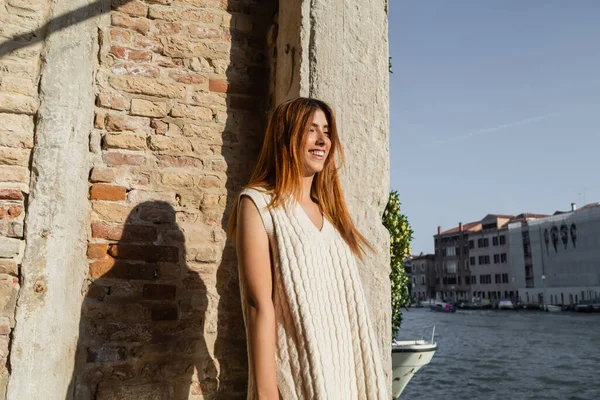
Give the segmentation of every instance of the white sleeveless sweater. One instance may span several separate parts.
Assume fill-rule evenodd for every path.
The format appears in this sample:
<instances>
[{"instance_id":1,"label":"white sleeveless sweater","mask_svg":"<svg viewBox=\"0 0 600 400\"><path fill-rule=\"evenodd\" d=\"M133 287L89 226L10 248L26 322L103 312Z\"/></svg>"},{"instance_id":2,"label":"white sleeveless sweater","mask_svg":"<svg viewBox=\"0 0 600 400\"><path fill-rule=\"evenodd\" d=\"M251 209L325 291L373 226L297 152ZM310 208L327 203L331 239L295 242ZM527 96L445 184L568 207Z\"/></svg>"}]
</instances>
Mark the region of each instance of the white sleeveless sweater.
<instances>
[{"instance_id":1,"label":"white sleeveless sweater","mask_svg":"<svg viewBox=\"0 0 600 400\"><path fill-rule=\"evenodd\" d=\"M390 400L386 383L376 337L373 330L366 301L354 256L349 247L329 221L324 218L323 227L319 231L297 201L290 200L285 207L269 209L270 195L254 189L245 189L240 193L251 198L259 211L269 239L274 270L274 304L276 319L276 364L277 382L281 399L341 399L345 400L360 399ZM256 399L254 374L250 366L249 374L248 399ZM241 284L244 317L247 322L248 308Z\"/></svg>"}]
</instances>

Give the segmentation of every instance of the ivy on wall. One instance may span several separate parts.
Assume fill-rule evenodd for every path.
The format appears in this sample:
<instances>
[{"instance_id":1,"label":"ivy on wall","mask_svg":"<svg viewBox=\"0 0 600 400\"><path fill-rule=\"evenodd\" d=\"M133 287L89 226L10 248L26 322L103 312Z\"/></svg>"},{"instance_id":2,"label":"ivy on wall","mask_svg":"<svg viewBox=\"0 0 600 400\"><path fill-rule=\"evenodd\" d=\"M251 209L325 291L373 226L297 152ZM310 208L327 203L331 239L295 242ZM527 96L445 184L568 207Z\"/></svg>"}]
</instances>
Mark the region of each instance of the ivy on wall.
<instances>
[{"instance_id":1,"label":"ivy on wall","mask_svg":"<svg viewBox=\"0 0 600 400\"><path fill-rule=\"evenodd\" d=\"M410 255L410 243L413 237L413 231L409 225L407 217L400 213L400 201L398 192L391 190L387 205L383 214L382 222L390 234L390 246L391 266L390 279L391 283L392 329L392 339L399 330L402 320L402 313L401 308L407 306L410 301L409 280L403 263L404 259Z\"/></svg>"}]
</instances>

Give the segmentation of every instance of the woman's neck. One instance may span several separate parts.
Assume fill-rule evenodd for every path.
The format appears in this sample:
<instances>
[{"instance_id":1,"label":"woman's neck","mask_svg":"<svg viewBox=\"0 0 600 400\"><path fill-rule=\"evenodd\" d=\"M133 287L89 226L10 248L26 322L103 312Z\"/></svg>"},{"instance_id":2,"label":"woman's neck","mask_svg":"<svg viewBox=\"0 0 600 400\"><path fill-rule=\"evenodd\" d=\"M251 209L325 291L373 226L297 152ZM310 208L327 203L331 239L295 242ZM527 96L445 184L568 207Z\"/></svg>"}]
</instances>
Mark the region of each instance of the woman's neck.
<instances>
[{"instance_id":1,"label":"woman's neck","mask_svg":"<svg viewBox=\"0 0 600 400\"><path fill-rule=\"evenodd\" d=\"M303 203L313 202L312 201L311 194L311 190L314 179L314 175L310 175L312 176L307 176L303 177L302 182L302 192L301 192L299 201Z\"/></svg>"}]
</instances>

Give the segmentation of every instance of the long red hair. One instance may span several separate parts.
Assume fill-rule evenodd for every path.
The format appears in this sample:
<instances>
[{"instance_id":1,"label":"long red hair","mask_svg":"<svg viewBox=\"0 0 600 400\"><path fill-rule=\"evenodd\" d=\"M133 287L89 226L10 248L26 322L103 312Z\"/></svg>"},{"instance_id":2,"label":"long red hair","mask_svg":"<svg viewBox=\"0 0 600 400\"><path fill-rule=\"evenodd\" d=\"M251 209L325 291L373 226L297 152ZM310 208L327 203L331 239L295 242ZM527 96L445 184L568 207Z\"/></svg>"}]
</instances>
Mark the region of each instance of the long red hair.
<instances>
[{"instance_id":1,"label":"long red hair","mask_svg":"<svg viewBox=\"0 0 600 400\"><path fill-rule=\"evenodd\" d=\"M333 110L325 102L310 98L295 98L277 106L270 118L259 159L246 187L262 189L273 196L269 207L281 207L290 196L299 200L302 188L302 179L301 150L304 136L309 130L315 111L322 110L328 121L331 144L329 155L325 161L323 170L315 175L311 189L311 195L317 202L322 212L340 234L355 255L362 259L366 249L373 250L370 244L357 229L348 211L338 175L339 165L343 164L344 157L338 134ZM239 198L235 198L228 223L228 236L235 241L237 214Z\"/></svg>"}]
</instances>

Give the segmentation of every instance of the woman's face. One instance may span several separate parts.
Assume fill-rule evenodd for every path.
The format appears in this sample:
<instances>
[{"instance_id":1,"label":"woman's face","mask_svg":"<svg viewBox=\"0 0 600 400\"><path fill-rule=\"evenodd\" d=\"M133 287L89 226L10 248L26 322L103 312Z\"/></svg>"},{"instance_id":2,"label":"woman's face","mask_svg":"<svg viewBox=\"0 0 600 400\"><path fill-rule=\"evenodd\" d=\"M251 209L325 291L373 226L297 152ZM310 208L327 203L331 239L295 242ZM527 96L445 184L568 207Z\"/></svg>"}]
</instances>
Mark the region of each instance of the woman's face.
<instances>
[{"instance_id":1,"label":"woman's face","mask_svg":"<svg viewBox=\"0 0 600 400\"><path fill-rule=\"evenodd\" d=\"M313 116L312 122L308 130L304 135L301 150L301 159L304 176L311 176L323 170L325 162L330 153L331 143L328 122L324 112L318 109Z\"/></svg>"}]
</instances>

